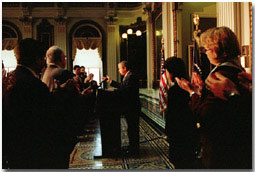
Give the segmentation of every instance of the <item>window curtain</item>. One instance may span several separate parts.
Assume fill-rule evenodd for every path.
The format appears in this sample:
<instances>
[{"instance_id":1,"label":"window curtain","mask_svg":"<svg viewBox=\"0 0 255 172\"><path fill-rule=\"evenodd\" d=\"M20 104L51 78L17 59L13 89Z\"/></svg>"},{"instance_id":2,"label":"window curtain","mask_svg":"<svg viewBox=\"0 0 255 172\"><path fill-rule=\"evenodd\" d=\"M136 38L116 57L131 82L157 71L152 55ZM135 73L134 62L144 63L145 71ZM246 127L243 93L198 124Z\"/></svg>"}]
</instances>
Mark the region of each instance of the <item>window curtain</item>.
<instances>
[{"instance_id":1,"label":"window curtain","mask_svg":"<svg viewBox=\"0 0 255 172\"><path fill-rule=\"evenodd\" d=\"M73 46L72 55L72 59L75 60L76 52L77 47L79 50L86 49L86 50L93 49L93 50L97 48L98 48L98 52L101 59L102 57L102 43L101 38L74 38L73 40L73 44L72 48Z\"/></svg>"},{"instance_id":2,"label":"window curtain","mask_svg":"<svg viewBox=\"0 0 255 172\"><path fill-rule=\"evenodd\" d=\"M5 38L2 42L2 50L13 50L16 46L18 42L18 39L16 38Z\"/></svg>"}]
</instances>

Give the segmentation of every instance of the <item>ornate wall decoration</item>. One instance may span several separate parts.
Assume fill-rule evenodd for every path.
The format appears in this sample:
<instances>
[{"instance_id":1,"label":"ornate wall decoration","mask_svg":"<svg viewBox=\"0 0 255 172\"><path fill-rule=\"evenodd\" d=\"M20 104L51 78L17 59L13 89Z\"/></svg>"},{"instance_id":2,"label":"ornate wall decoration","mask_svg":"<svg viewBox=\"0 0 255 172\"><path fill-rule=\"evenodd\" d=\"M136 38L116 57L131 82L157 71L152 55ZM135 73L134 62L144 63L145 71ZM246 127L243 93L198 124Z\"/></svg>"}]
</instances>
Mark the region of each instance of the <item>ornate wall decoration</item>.
<instances>
[{"instance_id":1,"label":"ornate wall decoration","mask_svg":"<svg viewBox=\"0 0 255 172\"><path fill-rule=\"evenodd\" d=\"M47 47L47 49L54 44L54 26L49 23L47 19L43 18L41 23L37 26L37 40L41 41L45 46L46 49Z\"/></svg>"}]
</instances>

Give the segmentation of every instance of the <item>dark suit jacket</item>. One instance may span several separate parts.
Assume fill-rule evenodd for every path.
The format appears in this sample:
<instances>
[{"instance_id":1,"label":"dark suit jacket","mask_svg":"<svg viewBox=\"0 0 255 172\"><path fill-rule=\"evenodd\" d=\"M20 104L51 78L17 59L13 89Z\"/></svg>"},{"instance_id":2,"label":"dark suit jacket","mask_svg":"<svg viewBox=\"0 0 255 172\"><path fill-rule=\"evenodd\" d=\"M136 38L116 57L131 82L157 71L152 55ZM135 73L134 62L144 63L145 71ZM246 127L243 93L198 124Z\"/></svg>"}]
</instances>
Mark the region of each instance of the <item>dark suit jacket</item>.
<instances>
[{"instance_id":1,"label":"dark suit jacket","mask_svg":"<svg viewBox=\"0 0 255 172\"><path fill-rule=\"evenodd\" d=\"M54 80L56 79L60 85L67 81L68 79L72 79L74 75L74 74L69 71L65 69L60 68L55 65L52 64L47 67L42 78L42 82L44 82L49 88L50 92L52 92L54 88Z\"/></svg>"},{"instance_id":2,"label":"dark suit jacket","mask_svg":"<svg viewBox=\"0 0 255 172\"><path fill-rule=\"evenodd\" d=\"M52 168L52 164L55 156L54 141L54 125L51 113L51 97L47 86L32 74L28 69L23 66L18 66L15 71L14 77L15 83L12 88L8 91L3 99L3 151L9 162L10 168Z\"/></svg>"},{"instance_id":3,"label":"dark suit jacket","mask_svg":"<svg viewBox=\"0 0 255 172\"><path fill-rule=\"evenodd\" d=\"M244 92L239 86L237 76L242 70L235 67L227 66L219 66L214 72L219 72L230 79L236 84L238 89L242 96L235 100L229 99L228 101L222 100L216 97L208 90L204 90L200 99L195 94L192 98L193 104L193 110L198 116L198 120L201 126L201 139L203 150L203 161L204 165L208 168L251 168L251 124L251 99L246 99Z\"/></svg>"},{"instance_id":4,"label":"dark suit jacket","mask_svg":"<svg viewBox=\"0 0 255 172\"><path fill-rule=\"evenodd\" d=\"M123 111L129 112L132 111L139 111L141 106L140 104L139 95L139 82L135 74L131 72L129 72L124 80L120 83L116 82L117 81L112 81L111 86L112 86L118 89L114 91L116 97L117 96L119 100L120 101L115 103L121 103L119 104Z\"/></svg>"},{"instance_id":5,"label":"dark suit jacket","mask_svg":"<svg viewBox=\"0 0 255 172\"><path fill-rule=\"evenodd\" d=\"M69 79L73 78L74 74L67 70L52 64L47 67L43 76L42 80L49 88L52 93L52 98L54 106L54 117L57 122L56 127L59 138L57 141L57 144L62 146L63 148L59 154L63 153L63 150L70 154L74 147L76 143L76 136L80 134L84 126L83 123L84 117L86 117L88 108L86 104L88 104L89 100L84 100L86 96L81 96L76 88L71 89L61 88L57 88L54 82L55 79L59 85L63 84Z\"/></svg>"},{"instance_id":6,"label":"dark suit jacket","mask_svg":"<svg viewBox=\"0 0 255 172\"><path fill-rule=\"evenodd\" d=\"M168 94L168 102L166 118L166 125L165 129L171 145L172 144L177 145L181 147L190 145L193 143L194 145L194 140L196 135L195 131L196 127L195 119L194 119L193 115L189 106L189 102L190 98L188 92L185 91L179 87L177 83L174 86L169 89Z\"/></svg>"}]
</instances>

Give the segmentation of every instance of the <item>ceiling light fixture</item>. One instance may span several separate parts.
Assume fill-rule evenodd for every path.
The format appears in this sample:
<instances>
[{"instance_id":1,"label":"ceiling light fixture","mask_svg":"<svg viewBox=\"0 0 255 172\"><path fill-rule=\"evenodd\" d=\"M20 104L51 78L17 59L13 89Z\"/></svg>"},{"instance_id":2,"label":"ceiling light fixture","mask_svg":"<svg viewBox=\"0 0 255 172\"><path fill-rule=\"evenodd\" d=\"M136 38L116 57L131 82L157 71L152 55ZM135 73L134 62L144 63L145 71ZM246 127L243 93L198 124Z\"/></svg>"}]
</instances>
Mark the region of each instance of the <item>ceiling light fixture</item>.
<instances>
[{"instance_id":1,"label":"ceiling light fixture","mask_svg":"<svg viewBox=\"0 0 255 172\"><path fill-rule=\"evenodd\" d=\"M139 30L136 31L136 36L141 36L142 34L143 33Z\"/></svg>"},{"instance_id":2,"label":"ceiling light fixture","mask_svg":"<svg viewBox=\"0 0 255 172\"><path fill-rule=\"evenodd\" d=\"M133 30L131 28L127 30L128 35L129 34L132 34L133 32Z\"/></svg>"},{"instance_id":3,"label":"ceiling light fixture","mask_svg":"<svg viewBox=\"0 0 255 172\"><path fill-rule=\"evenodd\" d=\"M127 33L123 33L122 36L123 39L127 39Z\"/></svg>"}]
</instances>

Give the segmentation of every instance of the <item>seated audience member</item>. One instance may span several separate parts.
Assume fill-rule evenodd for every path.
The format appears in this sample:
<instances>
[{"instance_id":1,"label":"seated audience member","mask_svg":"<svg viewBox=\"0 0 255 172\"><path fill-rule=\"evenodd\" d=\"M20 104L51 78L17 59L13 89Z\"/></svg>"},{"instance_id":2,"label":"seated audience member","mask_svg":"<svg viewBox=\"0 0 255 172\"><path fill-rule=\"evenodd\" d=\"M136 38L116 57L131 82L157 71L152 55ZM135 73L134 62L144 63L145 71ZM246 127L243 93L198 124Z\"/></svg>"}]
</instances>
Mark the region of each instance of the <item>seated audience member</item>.
<instances>
[{"instance_id":1,"label":"seated audience member","mask_svg":"<svg viewBox=\"0 0 255 172\"><path fill-rule=\"evenodd\" d=\"M194 164L195 158L195 148L197 145L198 136L196 132L196 124L189 105L190 98L188 93L180 88L176 82L174 77L183 78L187 78L186 73L185 67L184 63L181 58L174 57L170 57L165 61L165 65L167 77L169 85L168 96L168 101L166 119L166 127L165 129L168 140L170 144L169 151L169 159L174 165L176 169L190 169L195 168Z\"/></svg>"},{"instance_id":2,"label":"seated audience member","mask_svg":"<svg viewBox=\"0 0 255 172\"><path fill-rule=\"evenodd\" d=\"M251 108L251 99L247 99L245 95L247 91L239 83L238 74L244 71L240 64L238 57L241 52L238 40L235 34L227 27L210 28L201 35L201 43L205 48L207 56L211 64L217 66L210 72L209 76L217 78L219 77L217 72L230 80L236 85L237 90L241 97L236 99L236 93L230 93L227 99L218 97L209 89L210 85L208 86L203 83L199 75L193 75L192 84L191 84L186 80L176 78L178 85L185 90L189 92L192 97L192 110L198 117L198 122L200 123L200 127L202 150L202 161L205 168L224 169L222 168L231 169L252 168L252 138L251 134L252 129L251 120L252 113Z\"/></svg>"},{"instance_id":3,"label":"seated audience member","mask_svg":"<svg viewBox=\"0 0 255 172\"><path fill-rule=\"evenodd\" d=\"M42 44L40 42L30 38L28 38L21 41L15 49L15 53L17 60L17 66L14 72L12 84L9 90L8 90L3 98L3 154L8 162L7 166L11 169L30 169L53 168L55 167L56 145L54 140L55 138L54 121L50 109L52 109L51 104L51 97L47 86L38 79L38 75L41 71L44 64L45 51Z\"/></svg>"}]
</instances>

